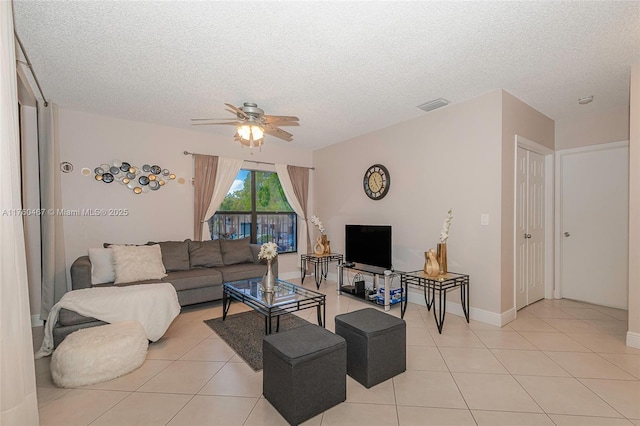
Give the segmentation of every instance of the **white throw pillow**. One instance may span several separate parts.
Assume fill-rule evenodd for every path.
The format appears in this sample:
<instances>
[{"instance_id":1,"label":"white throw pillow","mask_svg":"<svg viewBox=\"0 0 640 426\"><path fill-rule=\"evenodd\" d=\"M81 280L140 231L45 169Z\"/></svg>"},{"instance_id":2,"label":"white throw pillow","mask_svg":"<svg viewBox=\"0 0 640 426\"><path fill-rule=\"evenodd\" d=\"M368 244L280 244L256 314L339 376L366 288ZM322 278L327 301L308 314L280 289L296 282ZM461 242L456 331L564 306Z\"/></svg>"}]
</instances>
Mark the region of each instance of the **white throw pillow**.
<instances>
[{"instance_id":1,"label":"white throw pillow","mask_svg":"<svg viewBox=\"0 0 640 426\"><path fill-rule=\"evenodd\" d=\"M159 280L167 275L163 264L161 250L158 244L149 246L121 246L115 245L111 246L113 253L113 262L115 270L115 284L132 282L155 279Z\"/></svg>"},{"instance_id":2,"label":"white throw pillow","mask_svg":"<svg viewBox=\"0 0 640 426\"><path fill-rule=\"evenodd\" d=\"M112 248L90 248L88 252L91 263L91 284L113 283L115 279L115 271L113 263L112 252Z\"/></svg>"}]
</instances>

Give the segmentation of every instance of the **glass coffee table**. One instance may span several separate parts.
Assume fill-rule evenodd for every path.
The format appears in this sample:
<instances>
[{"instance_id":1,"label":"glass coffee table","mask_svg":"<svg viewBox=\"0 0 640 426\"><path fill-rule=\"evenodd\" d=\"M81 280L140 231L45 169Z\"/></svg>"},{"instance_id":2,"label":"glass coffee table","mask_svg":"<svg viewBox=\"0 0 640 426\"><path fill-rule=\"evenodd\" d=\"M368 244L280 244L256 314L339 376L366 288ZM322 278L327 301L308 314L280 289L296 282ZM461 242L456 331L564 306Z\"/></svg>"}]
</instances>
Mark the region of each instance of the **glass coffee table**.
<instances>
[{"instance_id":1,"label":"glass coffee table","mask_svg":"<svg viewBox=\"0 0 640 426\"><path fill-rule=\"evenodd\" d=\"M274 293L264 293L261 289L262 277L223 283L223 321L225 320L232 300L239 301L265 316L265 334L272 334L272 319L276 317L276 333L279 329L279 317L285 314L315 307L317 311L318 326L324 326L323 317L326 321L326 296L321 293L299 286L289 282L277 279Z\"/></svg>"}]
</instances>

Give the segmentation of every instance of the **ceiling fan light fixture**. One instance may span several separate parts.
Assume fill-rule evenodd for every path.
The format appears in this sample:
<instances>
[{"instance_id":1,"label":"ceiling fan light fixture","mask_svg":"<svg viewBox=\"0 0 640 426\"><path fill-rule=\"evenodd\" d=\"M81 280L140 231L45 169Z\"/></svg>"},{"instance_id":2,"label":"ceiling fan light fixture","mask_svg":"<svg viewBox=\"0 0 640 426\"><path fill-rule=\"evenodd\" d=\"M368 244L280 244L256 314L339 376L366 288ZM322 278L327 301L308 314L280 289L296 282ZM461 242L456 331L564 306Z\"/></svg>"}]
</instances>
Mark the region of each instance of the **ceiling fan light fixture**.
<instances>
[{"instance_id":1,"label":"ceiling fan light fixture","mask_svg":"<svg viewBox=\"0 0 640 426\"><path fill-rule=\"evenodd\" d=\"M264 136L264 130L261 126L245 124L237 127L237 133L243 145L245 141L249 143L247 144L252 147L254 145L254 141L257 145L261 145L261 142Z\"/></svg>"},{"instance_id":2,"label":"ceiling fan light fixture","mask_svg":"<svg viewBox=\"0 0 640 426\"><path fill-rule=\"evenodd\" d=\"M252 126L252 135L254 140L259 140L263 139L264 135L264 130L262 127L256 126Z\"/></svg>"},{"instance_id":3,"label":"ceiling fan light fixture","mask_svg":"<svg viewBox=\"0 0 640 426\"><path fill-rule=\"evenodd\" d=\"M224 103L228 107L227 111L235 114L234 119L220 118L191 118L192 125L233 125L236 129L234 136L234 140L240 142L241 146L256 147L261 147L264 142L264 137L266 130L269 130L269 134L291 143L293 135L281 129L280 126L295 126L299 125L299 118L294 116L269 115L265 115L263 110L257 107L257 104L245 102L241 108L228 103Z\"/></svg>"},{"instance_id":4,"label":"ceiling fan light fixture","mask_svg":"<svg viewBox=\"0 0 640 426\"><path fill-rule=\"evenodd\" d=\"M237 127L236 131L235 139L241 143L241 145L251 148L257 147L261 148L264 140L264 129L260 126L253 124L244 124Z\"/></svg>"}]
</instances>

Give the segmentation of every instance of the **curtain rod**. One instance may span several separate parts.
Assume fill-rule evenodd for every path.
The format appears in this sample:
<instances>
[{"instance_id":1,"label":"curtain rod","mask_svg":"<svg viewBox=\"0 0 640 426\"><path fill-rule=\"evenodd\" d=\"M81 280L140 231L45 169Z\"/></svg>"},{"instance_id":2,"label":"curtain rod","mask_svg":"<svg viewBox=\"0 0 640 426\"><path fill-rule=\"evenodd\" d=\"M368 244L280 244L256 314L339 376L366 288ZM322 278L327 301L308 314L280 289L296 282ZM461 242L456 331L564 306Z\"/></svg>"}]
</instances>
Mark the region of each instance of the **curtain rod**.
<instances>
[{"instance_id":1,"label":"curtain rod","mask_svg":"<svg viewBox=\"0 0 640 426\"><path fill-rule=\"evenodd\" d=\"M252 162L256 164L275 165L275 163L259 161L251 160L242 160L248 162ZM189 152L185 150L183 153L185 155L206 155L204 154L199 154L191 152ZM315 170L315 168L314 167L296 166L297 167L306 168L310 170Z\"/></svg>"},{"instance_id":2,"label":"curtain rod","mask_svg":"<svg viewBox=\"0 0 640 426\"><path fill-rule=\"evenodd\" d=\"M34 79L38 89L42 97L44 102L44 106L47 107L48 103L41 87L38 79L34 71L31 63L24 47L14 27L14 35L23 54L26 60L26 64L30 71Z\"/></svg>"}]
</instances>

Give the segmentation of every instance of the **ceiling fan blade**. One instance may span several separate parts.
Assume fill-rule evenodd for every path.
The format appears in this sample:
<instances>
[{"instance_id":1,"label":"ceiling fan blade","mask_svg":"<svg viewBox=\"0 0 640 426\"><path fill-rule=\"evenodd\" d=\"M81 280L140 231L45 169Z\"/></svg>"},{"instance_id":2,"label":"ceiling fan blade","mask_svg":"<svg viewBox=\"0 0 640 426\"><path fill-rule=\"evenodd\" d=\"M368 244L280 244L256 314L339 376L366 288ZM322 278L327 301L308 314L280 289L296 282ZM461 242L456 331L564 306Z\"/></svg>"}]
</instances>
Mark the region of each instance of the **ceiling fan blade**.
<instances>
[{"instance_id":1,"label":"ceiling fan blade","mask_svg":"<svg viewBox=\"0 0 640 426\"><path fill-rule=\"evenodd\" d=\"M194 121L210 121L219 120L228 121L232 119L233 118L226 117L228 118L193 118L189 120Z\"/></svg>"},{"instance_id":2,"label":"ceiling fan blade","mask_svg":"<svg viewBox=\"0 0 640 426\"><path fill-rule=\"evenodd\" d=\"M265 129L265 133L266 133L284 140L288 142L292 142L293 135L277 127L267 124L264 125Z\"/></svg>"},{"instance_id":3,"label":"ceiling fan blade","mask_svg":"<svg viewBox=\"0 0 640 426\"><path fill-rule=\"evenodd\" d=\"M299 121L299 118L294 116L282 116L268 115L264 115L263 117L266 123L284 122L287 121Z\"/></svg>"},{"instance_id":4,"label":"ceiling fan blade","mask_svg":"<svg viewBox=\"0 0 640 426\"><path fill-rule=\"evenodd\" d=\"M236 125L236 126L240 124L239 122L235 121L230 121L228 122L199 122L191 123L191 125Z\"/></svg>"},{"instance_id":5,"label":"ceiling fan blade","mask_svg":"<svg viewBox=\"0 0 640 426\"><path fill-rule=\"evenodd\" d=\"M293 126L298 127L301 125L297 122L274 122L266 120L266 121L261 122L264 124L262 125L284 126Z\"/></svg>"},{"instance_id":6,"label":"ceiling fan blade","mask_svg":"<svg viewBox=\"0 0 640 426\"><path fill-rule=\"evenodd\" d=\"M235 113L248 119L249 117L245 112L238 108L230 104L226 103L225 104L225 105L235 112Z\"/></svg>"}]
</instances>

